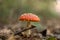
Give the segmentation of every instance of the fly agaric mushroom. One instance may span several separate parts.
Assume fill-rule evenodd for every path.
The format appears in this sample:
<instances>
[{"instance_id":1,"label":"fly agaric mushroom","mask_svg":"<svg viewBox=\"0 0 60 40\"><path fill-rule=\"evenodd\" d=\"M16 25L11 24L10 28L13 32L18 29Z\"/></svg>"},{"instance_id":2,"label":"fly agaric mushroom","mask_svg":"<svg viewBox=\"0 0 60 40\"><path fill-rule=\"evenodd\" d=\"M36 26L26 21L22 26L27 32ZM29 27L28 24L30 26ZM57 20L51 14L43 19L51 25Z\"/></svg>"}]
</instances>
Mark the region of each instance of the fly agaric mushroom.
<instances>
[{"instance_id":1,"label":"fly agaric mushroom","mask_svg":"<svg viewBox=\"0 0 60 40\"><path fill-rule=\"evenodd\" d=\"M19 17L20 22L21 21L27 21L27 28L31 27L31 22L39 22L40 20L40 19L37 15L30 13L25 13L23 14ZM31 30L27 30L29 31L27 32L26 33L28 37L31 33ZM25 34L25 33L24 32L24 34Z\"/></svg>"}]
</instances>

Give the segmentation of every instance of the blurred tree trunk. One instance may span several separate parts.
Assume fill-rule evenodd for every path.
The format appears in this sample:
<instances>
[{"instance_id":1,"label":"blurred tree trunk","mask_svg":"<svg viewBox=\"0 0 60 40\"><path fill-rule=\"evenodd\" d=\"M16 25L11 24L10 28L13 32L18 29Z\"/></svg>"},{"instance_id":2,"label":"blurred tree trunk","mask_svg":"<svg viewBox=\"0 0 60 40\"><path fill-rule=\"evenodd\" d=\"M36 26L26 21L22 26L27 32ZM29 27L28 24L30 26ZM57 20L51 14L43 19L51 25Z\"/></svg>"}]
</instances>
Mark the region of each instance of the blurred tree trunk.
<instances>
[{"instance_id":1,"label":"blurred tree trunk","mask_svg":"<svg viewBox=\"0 0 60 40\"><path fill-rule=\"evenodd\" d=\"M11 9L9 15L8 20L9 18L9 24L11 24L13 19L15 18L13 18L14 14L13 16L14 12L14 9Z\"/></svg>"}]
</instances>

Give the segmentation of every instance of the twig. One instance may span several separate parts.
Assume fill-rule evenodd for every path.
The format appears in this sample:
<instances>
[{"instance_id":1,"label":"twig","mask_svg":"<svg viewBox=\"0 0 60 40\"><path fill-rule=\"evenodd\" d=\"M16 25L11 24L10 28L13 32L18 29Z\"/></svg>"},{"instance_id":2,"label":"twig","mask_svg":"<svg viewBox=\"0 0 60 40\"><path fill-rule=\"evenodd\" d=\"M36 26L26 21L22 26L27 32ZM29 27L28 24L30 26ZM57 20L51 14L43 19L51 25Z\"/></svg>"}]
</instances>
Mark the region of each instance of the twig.
<instances>
[{"instance_id":1,"label":"twig","mask_svg":"<svg viewBox=\"0 0 60 40\"><path fill-rule=\"evenodd\" d=\"M14 35L18 35L25 31L35 28L37 26L31 25L31 27L29 28L24 29L21 31L15 33Z\"/></svg>"}]
</instances>

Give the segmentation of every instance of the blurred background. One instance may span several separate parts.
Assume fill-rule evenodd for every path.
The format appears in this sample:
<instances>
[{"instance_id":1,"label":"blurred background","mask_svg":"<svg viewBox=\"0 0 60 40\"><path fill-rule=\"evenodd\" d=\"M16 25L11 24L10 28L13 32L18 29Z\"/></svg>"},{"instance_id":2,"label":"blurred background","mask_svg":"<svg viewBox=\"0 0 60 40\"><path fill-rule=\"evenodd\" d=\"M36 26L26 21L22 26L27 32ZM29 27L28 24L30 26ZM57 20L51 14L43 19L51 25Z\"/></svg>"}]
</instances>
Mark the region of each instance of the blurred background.
<instances>
[{"instance_id":1,"label":"blurred background","mask_svg":"<svg viewBox=\"0 0 60 40\"><path fill-rule=\"evenodd\" d=\"M1 27L5 25L11 24L15 24L19 22L19 20L18 19L21 14L26 13L33 13L37 15L38 15L41 20L40 23L42 24L40 25L53 27L60 28L59 25L60 27L60 7L59 3L60 5L60 0L0 0L0 25Z\"/></svg>"}]
</instances>

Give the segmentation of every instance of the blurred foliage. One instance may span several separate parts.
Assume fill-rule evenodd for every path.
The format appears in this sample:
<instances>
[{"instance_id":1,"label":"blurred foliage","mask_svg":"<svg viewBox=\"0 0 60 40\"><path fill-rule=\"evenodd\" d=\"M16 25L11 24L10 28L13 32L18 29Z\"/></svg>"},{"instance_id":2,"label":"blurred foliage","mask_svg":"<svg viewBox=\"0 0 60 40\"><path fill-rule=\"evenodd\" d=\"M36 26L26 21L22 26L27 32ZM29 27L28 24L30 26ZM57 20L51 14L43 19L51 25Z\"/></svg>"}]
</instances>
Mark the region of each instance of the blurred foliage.
<instances>
[{"instance_id":1,"label":"blurred foliage","mask_svg":"<svg viewBox=\"0 0 60 40\"><path fill-rule=\"evenodd\" d=\"M54 6L50 4L54 4L52 3L56 0L1 0L0 3L0 23L6 23L4 24L9 23L13 23L11 22L15 23L18 19L18 18L22 13L27 12L25 13L30 12L37 14L41 19L42 21L43 17L45 19L46 18L47 19L57 17L54 11L53 13L50 9L50 6Z\"/></svg>"},{"instance_id":2,"label":"blurred foliage","mask_svg":"<svg viewBox=\"0 0 60 40\"><path fill-rule=\"evenodd\" d=\"M54 37L51 37L46 40L58 40Z\"/></svg>"}]
</instances>

